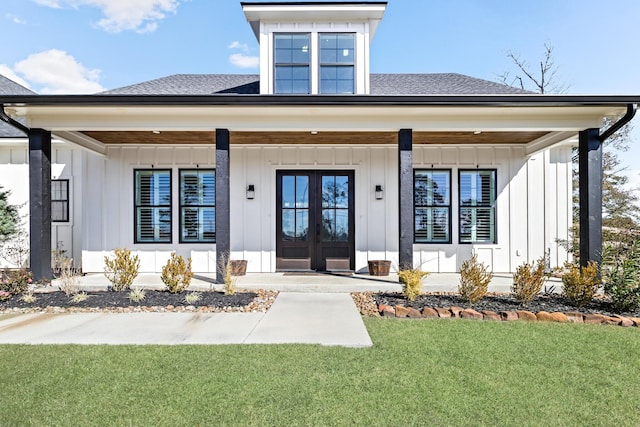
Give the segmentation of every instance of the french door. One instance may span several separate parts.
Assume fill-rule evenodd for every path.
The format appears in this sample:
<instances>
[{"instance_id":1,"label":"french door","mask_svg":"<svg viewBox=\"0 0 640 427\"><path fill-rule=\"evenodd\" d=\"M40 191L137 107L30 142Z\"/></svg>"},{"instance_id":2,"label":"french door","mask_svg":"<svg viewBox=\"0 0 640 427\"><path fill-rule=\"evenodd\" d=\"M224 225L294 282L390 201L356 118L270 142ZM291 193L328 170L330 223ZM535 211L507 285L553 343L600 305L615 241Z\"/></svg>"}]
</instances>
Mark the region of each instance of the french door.
<instances>
[{"instance_id":1,"label":"french door","mask_svg":"<svg viewBox=\"0 0 640 427\"><path fill-rule=\"evenodd\" d=\"M277 171L276 212L276 270L353 270L355 266L354 213L354 171Z\"/></svg>"}]
</instances>

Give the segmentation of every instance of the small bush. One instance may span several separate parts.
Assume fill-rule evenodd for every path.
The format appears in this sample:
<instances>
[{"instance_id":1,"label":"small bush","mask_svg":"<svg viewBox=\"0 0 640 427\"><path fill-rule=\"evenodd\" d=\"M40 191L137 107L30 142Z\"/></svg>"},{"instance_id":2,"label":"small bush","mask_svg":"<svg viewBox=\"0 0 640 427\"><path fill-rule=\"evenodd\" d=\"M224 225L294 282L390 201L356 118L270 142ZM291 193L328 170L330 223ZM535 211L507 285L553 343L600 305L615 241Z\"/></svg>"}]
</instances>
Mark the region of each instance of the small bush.
<instances>
[{"instance_id":1,"label":"small bush","mask_svg":"<svg viewBox=\"0 0 640 427\"><path fill-rule=\"evenodd\" d=\"M563 284L563 294L569 301L573 305L577 307L581 307L591 302L599 287L600 282L597 263L590 261L586 267L581 267L577 264L569 263L565 264L565 271L562 278Z\"/></svg>"},{"instance_id":2,"label":"small bush","mask_svg":"<svg viewBox=\"0 0 640 427\"><path fill-rule=\"evenodd\" d=\"M7 291L0 290L0 301L4 301L7 300L11 298L11 293L10 293Z\"/></svg>"},{"instance_id":3,"label":"small bush","mask_svg":"<svg viewBox=\"0 0 640 427\"><path fill-rule=\"evenodd\" d=\"M236 288L235 286L237 278L232 274L233 270L229 252L225 252L220 254L218 261L218 269L223 271L223 289L225 295L234 295L236 292Z\"/></svg>"},{"instance_id":4,"label":"small bush","mask_svg":"<svg viewBox=\"0 0 640 427\"><path fill-rule=\"evenodd\" d=\"M422 284L422 279L430 274L417 268L413 268L409 269L400 270L398 273L399 280L402 285L402 291L405 297L410 301L414 301L421 292Z\"/></svg>"},{"instance_id":5,"label":"small bush","mask_svg":"<svg viewBox=\"0 0 640 427\"><path fill-rule=\"evenodd\" d=\"M146 292L145 290L141 288L136 288L138 289L133 289L129 292L128 297L131 302L138 303L142 301L146 296Z\"/></svg>"},{"instance_id":6,"label":"small bush","mask_svg":"<svg viewBox=\"0 0 640 427\"><path fill-rule=\"evenodd\" d=\"M462 299L470 303L474 303L482 299L486 295L489 284L494 276L491 272L487 271L488 267L477 260L477 254L474 253L470 259L463 262L460 271L460 284L458 290Z\"/></svg>"},{"instance_id":7,"label":"small bush","mask_svg":"<svg viewBox=\"0 0 640 427\"><path fill-rule=\"evenodd\" d=\"M611 262L610 266L604 269L603 274L605 278L604 285L604 293L611 298L612 304L616 310L623 311L632 311L640 307L640 244L635 242L624 252L619 252Z\"/></svg>"},{"instance_id":8,"label":"small bush","mask_svg":"<svg viewBox=\"0 0 640 427\"><path fill-rule=\"evenodd\" d=\"M171 257L163 268L161 278L170 293L180 293L189 287L193 274L191 270L191 265L192 261L190 257L186 263L182 256L179 256L172 252Z\"/></svg>"},{"instance_id":9,"label":"small bush","mask_svg":"<svg viewBox=\"0 0 640 427\"><path fill-rule=\"evenodd\" d=\"M202 296L202 294L198 292L190 292L185 296L184 301L186 303L190 305L192 305L201 300Z\"/></svg>"},{"instance_id":10,"label":"small bush","mask_svg":"<svg viewBox=\"0 0 640 427\"><path fill-rule=\"evenodd\" d=\"M12 295L16 295L24 293L28 291L30 285L33 281L31 272L30 272L25 269L20 269L14 270L6 269L2 271L0 278L0 291L5 291Z\"/></svg>"},{"instance_id":11,"label":"small bush","mask_svg":"<svg viewBox=\"0 0 640 427\"><path fill-rule=\"evenodd\" d=\"M70 302L75 303L79 303L87 300L89 297L85 291L77 293L70 298Z\"/></svg>"},{"instance_id":12,"label":"small bush","mask_svg":"<svg viewBox=\"0 0 640 427\"><path fill-rule=\"evenodd\" d=\"M20 298L20 300L28 304L33 303L37 300L36 296L31 292L25 292Z\"/></svg>"},{"instance_id":13,"label":"small bush","mask_svg":"<svg viewBox=\"0 0 640 427\"><path fill-rule=\"evenodd\" d=\"M545 259L543 256L534 263L525 263L517 267L516 271L513 278L513 283L511 290L513 297L518 301L525 305L530 303L542 289L547 277L545 274Z\"/></svg>"},{"instance_id":14,"label":"small bush","mask_svg":"<svg viewBox=\"0 0 640 427\"><path fill-rule=\"evenodd\" d=\"M131 251L127 249L116 248L113 260L106 256L104 258L105 265L104 270L105 277L112 283L112 289L115 291L129 290L134 280L137 276L139 271L140 263L138 256L131 256Z\"/></svg>"},{"instance_id":15,"label":"small bush","mask_svg":"<svg viewBox=\"0 0 640 427\"><path fill-rule=\"evenodd\" d=\"M67 297L79 293L79 275L75 271L73 267L73 259L64 258L59 260L58 281L60 290L64 292Z\"/></svg>"}]
</instances>

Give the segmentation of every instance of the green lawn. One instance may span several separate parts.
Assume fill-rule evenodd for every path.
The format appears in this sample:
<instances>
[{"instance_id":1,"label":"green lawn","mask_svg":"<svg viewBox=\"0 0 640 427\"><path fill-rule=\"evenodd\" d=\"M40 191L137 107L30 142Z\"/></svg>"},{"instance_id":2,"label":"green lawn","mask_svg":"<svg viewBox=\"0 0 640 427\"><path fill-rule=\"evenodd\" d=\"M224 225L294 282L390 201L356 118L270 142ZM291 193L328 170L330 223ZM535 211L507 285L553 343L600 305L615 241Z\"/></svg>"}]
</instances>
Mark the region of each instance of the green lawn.
<instances>
[{"instance_id":1,"label":"green lawn","mask_svg":"<svg viewBox=\"0 0 640 427\"><path fill-rule=\"evenodd\" d=\"M375 346L369 349L352 349L297 345L265 346L144 346L0 346L0 425L11 425L353 425L394 426L421 425L640 425L640 331L636 328L558 324L497 323L457 320L421 320L365 319Z\"/></svg>"}]
</instances>

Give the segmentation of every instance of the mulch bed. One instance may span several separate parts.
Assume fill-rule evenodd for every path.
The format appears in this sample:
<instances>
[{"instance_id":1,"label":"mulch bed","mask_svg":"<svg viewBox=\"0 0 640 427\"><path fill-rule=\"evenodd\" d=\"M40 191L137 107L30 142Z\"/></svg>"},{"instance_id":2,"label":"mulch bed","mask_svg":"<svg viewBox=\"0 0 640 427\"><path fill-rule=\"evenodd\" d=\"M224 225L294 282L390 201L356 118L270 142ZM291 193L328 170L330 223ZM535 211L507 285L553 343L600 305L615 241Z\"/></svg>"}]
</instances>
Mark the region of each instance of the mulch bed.
<instances>
[{"instance_id":1,"label":"mulch bed","mask_svg":"<svg viewBox=\"0 0 640 427\"><path fill-rule=\"evenodd\" d=\"M541 295L525 307L508 294L490 294L477 303L470 304L462 300L458 294L424 294L417 297L415 301L409 301L400 293L373 293L373 297L378 306L382 304L393 306L399 305L410 308L421 310L425 307L433 308L438 307L454 307L471 308L477 311L489 310L494 312L524 310L535 312L543 311L550 312L571 312L578 311L585 314L601 314L609 316L618 315L630 317L640 317L640 309L630 312L616 312L609 301L603 298L595 299L588 305L578 308L571 305L565 298L558 294Z\"/></svg>"},{"instance_id":2,"label":"mulch bed","mask_svg":"<svg viewBox=\"0 0 640 427\"><path fill-rule=\"evenodd\" d=\"M8 300L0 301L0 312L36 312L40 311L53 312L81 312L86 311L137 312L141 311L160 312L172 311L223 312L229 312L233 311L246 312L266 311L274 301L277 293L272 291L238 292L234 295L224 295L224 293L213 291L200 291L201 299L194 303L190 304L185 301L186 292L174 294L165 291L147 290L144 300L136 303L129 300L129 291L104 291L86 292L88 297L85 301L72 302L70 297L60 291L40 292L34 293L36 301L29 303L23 301L20 296L13 296Z\"/></svg>"}]
</instances>

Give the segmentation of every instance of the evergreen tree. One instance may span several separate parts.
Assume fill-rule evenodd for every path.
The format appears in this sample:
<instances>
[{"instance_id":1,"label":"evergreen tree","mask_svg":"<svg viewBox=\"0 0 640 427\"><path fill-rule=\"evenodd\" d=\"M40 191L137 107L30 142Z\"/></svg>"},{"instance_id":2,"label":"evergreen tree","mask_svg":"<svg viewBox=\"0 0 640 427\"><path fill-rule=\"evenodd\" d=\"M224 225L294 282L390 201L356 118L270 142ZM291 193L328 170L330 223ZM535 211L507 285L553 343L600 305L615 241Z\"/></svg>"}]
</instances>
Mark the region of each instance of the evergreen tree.
<instances>
[{"instance_id":1,"label":"evergreen tree","mask_svg":"<svg viewBox=\"0 0 640 427\"><path fill-rule=\"evenodd\" d=\"M8 198L11 191L4 191L0 185L0 244L2 244L9 240L19 232L19 216L18 207L9 203Z\"/></svg>"}]
</instances>

